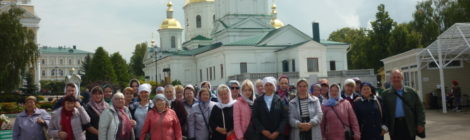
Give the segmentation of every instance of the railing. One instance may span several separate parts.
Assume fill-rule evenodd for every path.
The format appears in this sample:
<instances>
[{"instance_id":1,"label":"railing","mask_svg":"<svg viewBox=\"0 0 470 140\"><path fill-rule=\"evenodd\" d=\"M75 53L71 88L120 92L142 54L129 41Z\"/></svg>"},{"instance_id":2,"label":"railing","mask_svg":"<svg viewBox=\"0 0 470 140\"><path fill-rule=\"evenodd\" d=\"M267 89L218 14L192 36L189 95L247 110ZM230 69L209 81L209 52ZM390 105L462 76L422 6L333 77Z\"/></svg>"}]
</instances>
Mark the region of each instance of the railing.
<instances>
[{"instance_id":1,"label":"railing","mask_svg":"<svg viewBox=\"0 0 470 140\"><path fill-rule=\"evenodd\" d=\"M328 71L328 77L340 77L347 76L345 77L352 76L361 76L374 75L374 70L372 69L361 69L359 70L353 70L337 71Z\"/></svg>"},{"instance_id":2,"label":"railing","mask_svg":"<svg viewBox=\"0 0 470 140\"><path fill-rule=\"evenodd\" d=\"M244 73L236 75L229 76L230 81L231 80L235 80L242 81L246 79L254 80L259 79L263 79L265 77L272 76L276 78L282 75L286 75L290 78L295 79L299 78L299 73L297 72L287 72L283 73Z\"/></svg>"}]
</instances>

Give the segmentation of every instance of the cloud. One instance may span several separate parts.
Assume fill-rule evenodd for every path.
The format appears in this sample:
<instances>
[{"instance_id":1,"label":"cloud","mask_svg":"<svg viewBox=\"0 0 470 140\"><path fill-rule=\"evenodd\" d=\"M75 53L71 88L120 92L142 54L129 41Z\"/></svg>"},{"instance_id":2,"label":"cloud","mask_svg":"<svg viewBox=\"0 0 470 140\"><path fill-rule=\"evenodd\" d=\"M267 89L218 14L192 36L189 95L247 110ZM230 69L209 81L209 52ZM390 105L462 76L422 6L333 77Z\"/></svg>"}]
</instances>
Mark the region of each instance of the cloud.
<instances>
[{"instance_id":1,"label":"cloud","mask_svg":"<svg viewBox=\"0 0 470 140\"><path fill-rule=\"evenodd\" d=\"M157 29L166 16L166 4L167 0L114 0L110 1L92 0L36 0L31 2L35 6L36 14L41 18L40 27L38 34L38 42L41 45L54 46L64 45L69 46L76 45L80 49L92 52L99 46L103 46L109 53L120 52L128 61L131 56L136 44L151 40L152 32L158 44L158 36ZM311 22L314 21L320 22L321 34L322 39L327 38L330 33L343 27L368 27L368 22L374 20L378 4L383 3L386 5L386 9L394 20L400 22L406 22L411 20L411 15L414 9L417 0L303 0L277 0L276 3L278 7L278 17L286 24L291 24L311 36ZM173 0L175 12L175 16L179 21L184 22L183 8L184 0Z\"/></svg>"}]
</instances>

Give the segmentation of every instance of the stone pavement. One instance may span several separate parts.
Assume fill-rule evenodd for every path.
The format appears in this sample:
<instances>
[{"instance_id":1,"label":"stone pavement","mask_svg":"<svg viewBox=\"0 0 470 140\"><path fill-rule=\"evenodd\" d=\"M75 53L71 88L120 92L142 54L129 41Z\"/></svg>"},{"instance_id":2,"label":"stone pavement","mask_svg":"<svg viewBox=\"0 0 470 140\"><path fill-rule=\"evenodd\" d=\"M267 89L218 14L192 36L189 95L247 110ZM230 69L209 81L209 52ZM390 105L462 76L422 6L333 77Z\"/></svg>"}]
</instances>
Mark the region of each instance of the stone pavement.
<instances>
[{"instance_id":1,"label":"stone pavement","mask_svg":"<svg viewBox=\"0 0 470 140\"><path fill-rule=\"evenodd\" d=\"M423 140L470 140L470 111L468 108L466 111L460 112L449 112L443 115L442 110L426 110L426 133L427 137ZM385 140L389 140L389 135L385 136ZM416 138L418 140L421 138Z\"/></svg>"}]
</instances>

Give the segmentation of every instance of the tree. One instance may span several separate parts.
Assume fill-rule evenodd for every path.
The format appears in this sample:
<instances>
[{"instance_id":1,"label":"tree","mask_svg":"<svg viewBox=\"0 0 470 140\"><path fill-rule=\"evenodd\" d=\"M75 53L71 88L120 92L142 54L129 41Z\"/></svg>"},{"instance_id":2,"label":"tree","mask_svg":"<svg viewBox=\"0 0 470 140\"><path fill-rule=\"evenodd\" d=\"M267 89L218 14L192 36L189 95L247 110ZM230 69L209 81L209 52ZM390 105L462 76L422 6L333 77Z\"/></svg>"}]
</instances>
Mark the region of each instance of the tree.
<instances>
[{"instance_id":1,"label":"tree","mask_svg":"<svg viewBox=\"0 0 470 140\"><path fill-rule=\"evenodd\" d=\"M390 53L389 53L387 48L389 44L389 40L390 32L392 29L396 24L393 19L390 18L388 13L385 9L385 8L384 4L380 4L377 9L379 10L376 14L376 20L371 22L372 27L372 31L369 32L370 38L373 44L372 43L372 48L375 53L369 54L374 62L372 63L372 67L376 70L380 68L382 66L382 62L380 60L386 58L384 57L388 57Z\"/></svg>"},{"instance_id":2,"label":"tree","mask_svg":"<svg viewBox=\"0 0 470 140\"><path fill-rule=\"evenodd\" d=\"M129 82L130 78L130 74L128 72L128 66L126 62L122 56L117 52L115 53L113 53L110 57L111 61L113 65L114 71L117 78L117 80L121 88L126 87L128 82Z\"/></svg>"},{"instance_id":3,"label":"tree","mask_svg":"<svg viewBox=\"0 0 470 140\"><path fill-rule=\"evenodd\" d=\"M145 76L144 75L143 69L145 65L143 63L144 56L147 50L147 43L140 43L135 46L135 50L133 53L133 55L130 60L130 72L136 76L139 77Z\"/></svg>"},{"instance_id":4,"label":"tree","mask_svg":"<svg viewBox=\"0 0 470 140\"><path fill-rule=\"evenodd\" d=\"M92 59L90 55L89 53L84 59L84 62L83 60L82 65L80 69L79 74L82 78L82 84L80 85L86 85L91 82L90 81L86 74L87 73L89 72L90 66Z\"/></svg>"},{"instance_id":5,"label":"tree","mask_svg":"<svg viewBox=\"0 0 470 140\"><path fill-rule=\"evenodd\" d=\"M421 34L422 38L421 41L421 45L426 46L430 44L435 40L442 30L440 26L440 18L438 13L433 7L433 1L431 0L427 0L425 1L419 2L416 6L416 10L413 14L413 19L414 19L411 23L413 30Z\"/></svg>"},{"instance_id":6,"label":"tree","mask_svg":"<svg viewBox=\"0 0 470 140\"><path fill-rule=\"evenodd\" d=\"M89 72L86 73L86 77L91 81L105 81L116 82L116 75L114 71L114 69L108 54L102 47L98 47L96 50L92 60L89 68Z\"/></svg>"},{"instance_id":7,"label":"tree","mask_svg":"<svg viewBox=\"0 0 470 140\"><path fill-rule=\"evenodd\" d=\"M25 94L30 95L36 94L36 93L38 89L38 88L34 81L33 75L30 73L26 73L24 77L25 77L26 85L24 86L24 90Z\"/></svg>"},{"instance_id":8,"label":"tree","mask_svg":"<svg viewBox=\"0 0 470 140\"><path fill-rule=\"evenodd\" d=\"M21 73L25 71L28 66L34 65L39 54L37 45L35 42L35 35L33 31L28 29L21 24L19 19L23 16L24 11L14 6L6 12L0 14L0 51L0 72L0 91L8 92L19 87L21 81Z\"/></svg>"},{"instance_id":9,"label":"tree","mask_svg":"<svg viewBox=\"0 0 470 140\"><path fill-rule=\"evenodd\" d=\"M348 43L350 44L350 47L347 55L348 61L348 65L350 69L356 69L369 68L371 67L369 62L368 61L372 60L367 58L371 55L367 55L371 50L369 46L370 46L370 40L367 34L368 31L364 28L355 29L353 28L345 27L331 33L329 37L329 40Z\"/></svg>"},{"instance_id":10,"label":"tree","mask_svg":"<svg viewBox=\"0 0 470 140\"><path fill-rule=\"evenodd\" d=\"M389 45L387 48L390 55L394 55L416 48L421 48L423 47L421 43L421 34L412 30L410 24L399 24L391 31L389 39Z\"/></svg>"}]
</instances>

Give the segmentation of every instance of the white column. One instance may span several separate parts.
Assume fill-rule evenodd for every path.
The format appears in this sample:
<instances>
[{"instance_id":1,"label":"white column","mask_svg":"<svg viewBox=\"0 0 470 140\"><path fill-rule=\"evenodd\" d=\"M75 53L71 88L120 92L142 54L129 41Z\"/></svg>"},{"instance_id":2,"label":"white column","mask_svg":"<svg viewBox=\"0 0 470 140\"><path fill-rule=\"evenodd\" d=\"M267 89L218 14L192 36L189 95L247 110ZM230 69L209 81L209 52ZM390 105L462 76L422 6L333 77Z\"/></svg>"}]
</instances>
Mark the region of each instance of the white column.
<instances>
[{"instance_id":1,"label":"white column","mask_svg":"<svg viewBox=\"0 0 470 140\"><path fill-rule=\"evenodd\" d=\"M442 100L442 109L443 113L447 113L446 99L445 92L444 76L443 67L444 66L442 57L442 53L440 41L438 38L437 43L438 53L439 67L440 83L441 94Z\"/></svg>"}]
</instances>

